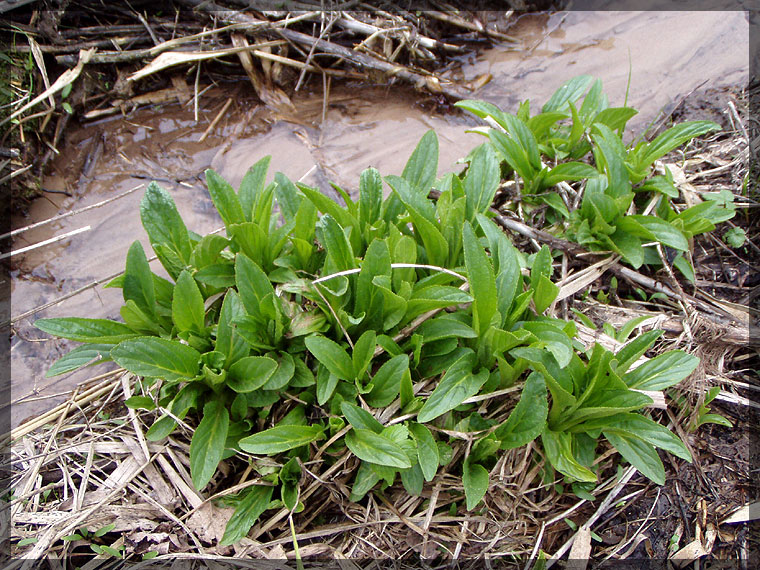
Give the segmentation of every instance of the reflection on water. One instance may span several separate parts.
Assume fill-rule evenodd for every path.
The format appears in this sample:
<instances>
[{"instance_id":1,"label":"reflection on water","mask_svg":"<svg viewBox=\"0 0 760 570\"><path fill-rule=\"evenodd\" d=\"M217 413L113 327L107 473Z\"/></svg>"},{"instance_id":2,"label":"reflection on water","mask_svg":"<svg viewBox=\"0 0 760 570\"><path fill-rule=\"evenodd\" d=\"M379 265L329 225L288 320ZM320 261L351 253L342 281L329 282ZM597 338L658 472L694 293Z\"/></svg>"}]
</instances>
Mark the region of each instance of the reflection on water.
<instances>
[{"instance_id":1,"label":"reflection on water","mask_svg":"<svg viewBox=\"0 0 760 570\"><path fill-rule=\"evenodd\" d=\"M189 228L203 235L222 225L202 184L202 171L211 166L236 186L249 166L265 155L272 155L270 179L276 170L332 193L328 180L348 190L355 190L361 169L374 165L384 174L398 174L420 137L429 129L436 129L440 143L440 173L457 169L455 162L482 139L464 130L475 122L461 115L442 116L424 110L418 103L419 96L397 87L333 87L325 110L321 90L295 97L296 114L286 117L267 111L245 96L247 86L241 84L232 91L210 93L202 99L202 112L196 125L191 108L174 106L136 112L126 118L111 119L73 131L44 184L47 189L68 191L71 196L49 193L32 206L29 218L14 223L21 226L102 201L155 179L171 192ZM612 105L622 105L631 73L628 103L642 111L631 125L640 131L663 108L697 88L746 84L748 73L748 28L744 13L656 13L574 12L549 16L524 16L511 32L522 39L524 50L494 47L451 73L453 78L467 81L489 72L494 78L473 97L486 99L511 112L524 99L535 101L534 112L563 81L586 72L602 79ZM18 315L122 270L128 246L137 238L150 250L139 220L139 203L142 193L140 189L112 203L27 232L15 239L14 250L90 225L90 230L61 243L44 247L13 260L12 315ZM13 425L62 401L58 395L107 368L102 366L61 378L44 379L46 369L75 342L48 340L30 324L37 318L74 315L118 319L121 291L97 286L15 324L12 342L12 399L19 402L11 408ZM234 103L213 132L200 144L198 140L230 96Z\"/></svg>"}]
</instances>

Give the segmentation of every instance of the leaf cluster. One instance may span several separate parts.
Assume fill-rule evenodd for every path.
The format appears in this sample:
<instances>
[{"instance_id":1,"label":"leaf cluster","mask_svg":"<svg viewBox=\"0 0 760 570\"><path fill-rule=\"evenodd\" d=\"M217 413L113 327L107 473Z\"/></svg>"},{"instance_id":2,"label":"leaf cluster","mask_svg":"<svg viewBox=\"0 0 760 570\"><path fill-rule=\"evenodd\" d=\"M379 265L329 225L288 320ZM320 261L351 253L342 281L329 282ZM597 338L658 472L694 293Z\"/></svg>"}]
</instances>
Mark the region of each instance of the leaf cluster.
<instances>
[{"instance_id":1,"label":"leaf cluster","mask_svg":"<svg viewBox=\"0 0 760 570\"><path fill-rule=\"evenodd\" d=\"M474 509L484 497L498 453L539 439L551 467L573 482L596 481L594 461L602 437L650 479L663 484L664 472L655 447L689 460L688 451L675 435L639 412L653 401L639 390L662 390L680 381L694 369L698 359L676 350L632 368L660 333L647 333L630 341L616 355L597 345L585 352L576 338L576 324L545 315L558 294L548 247L527 259L488 216L501 176L501 151L493 142L508 138L494 129L491 141L472 150L466 174L438 177L438 141L432 130L423 137L400 176L383 177L372 167L361 173L357 200L335 185L345 204L339 205L314 188L293 183L280 173L267 185L268 157L251 167L237 191L212 170L206 172L209 193L225 225L225 235L197 235L186 227L170 194L152 182L139 207L143 226L168 279L152 272L139 240L129 248L124 275L108 284L123 291L122 321L73 317L37 320L36 325L47 333L85 343L56 362L47 375L61 374L109 359L141 378L139 393L126 402L131 407L156 411L156 418L145 436L153 442L168 437L180 422L195 425L190 447L191 478L197 490L214 480L219 462L234 456L247 457L259 481L228 500L236 508L221 542L231 544L242 538L265 510L279 506L298 512L302 465L317 457L330 464L348 452L356 458L351 500L400 481L409 493L417 494L443 470L461 475L467 509ZM497 115L514 146L539 141L514 168L539 168L539 151L577 155L584 138L560 145L552 122L527 120L524 110L516 117ZM621 129L623 111L606 113L582 105L580 116L608 117L589 124ZM575 99L569 96L543 109L558 120ZM537 188L560 175L556 169L545 172ZM655 150L636 152L649 160ZM460 454L462 438L472 443Z\"/></svg>"}]
</instances>

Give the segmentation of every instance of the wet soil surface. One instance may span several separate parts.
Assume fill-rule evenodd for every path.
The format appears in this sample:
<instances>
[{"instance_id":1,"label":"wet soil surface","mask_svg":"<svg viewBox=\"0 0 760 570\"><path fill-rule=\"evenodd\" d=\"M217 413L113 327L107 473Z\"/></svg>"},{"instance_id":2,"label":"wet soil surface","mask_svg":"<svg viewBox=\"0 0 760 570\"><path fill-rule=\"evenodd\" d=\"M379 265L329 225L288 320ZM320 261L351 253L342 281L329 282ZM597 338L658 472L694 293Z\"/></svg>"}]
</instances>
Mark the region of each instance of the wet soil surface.
<instances>
[{"instance_id":1,"label":"wet soil surface","mask_svg":"<svg viewBox=\"0 0 760 570\"><path fill-rule=\"evenodd\" d=\"M320 81L292 98L297 111L284 115L261 107L246 84L220 86L202 95L197 123L192 106L166 105L72 129L44 185L49 192L31 206L26 217L14 220L14 227L20 227L111 198L155 179L171 192L190 230L203 234L222 226L206 192L202 172L211 167L237 186L248 167L263 156L272 155L270 179L277 170L335 196L327 181L333 181L350 192L356 188L360 171L375 165L383 175L398 174L422 134L435 128L440 142L440 174L458 169L455 162L480 141L479 135L465 132L476 121L438 106L438 101L396 86L333 85L326 99ZM727 88L748 83L748 24L744 13L675 12L603 13L571 12L562 14L524 16L510 32L522 40L521 48L493 47L476 58L465 59L448 72L452 78L467 81L490 75L491 79L473 98L486 99L513 113L520 101L531 98L534 113L560 84L576 75L587 73L602 79L612 106L623 105L630 75L627 103L641 112L630 124L636 136L663 113L705 110L705 119L713 119L725 110L720 98ZM20 234L12 247L18 249L89 226L87 230L63 241L13 257L11 314L15 317L121 271L128 246L137 238L150 250L139 217L140 188L112 203ZM72 347L68 341L50 340L31 325L37 317L76 316L119 318L120 290L91 287L59 304L14 323L12 342L12 425L62 402L61 394L108 367L102 367L48 380L43 376L53 361ZM229 98L233 101L220 122L201 143L202 136ZM704 92L706 104L693 103Z\"/></svg>"}]
</instances>

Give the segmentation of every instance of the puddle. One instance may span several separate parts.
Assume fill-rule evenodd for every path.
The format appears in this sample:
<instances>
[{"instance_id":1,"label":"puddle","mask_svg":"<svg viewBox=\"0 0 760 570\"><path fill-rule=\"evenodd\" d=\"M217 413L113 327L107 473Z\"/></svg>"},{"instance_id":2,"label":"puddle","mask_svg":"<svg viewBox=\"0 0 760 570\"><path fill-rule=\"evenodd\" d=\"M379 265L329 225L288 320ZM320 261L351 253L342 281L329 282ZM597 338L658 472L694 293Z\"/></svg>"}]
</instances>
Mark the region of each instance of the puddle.
<instances>
[{"instance_id":1,"label":"puddle","mask_svg":"<svg viewBox=\"0 0 760 570\"><path fill-rule=\"evenodd\" d=\"M265 155L272 155L270 178L279 170L335 196L327 181L333 181L350 192L356 188L360 171L375 165L383 175L398 174L420 137L431 127L437 131L440 143L440 174L457 169L454 163L482 139L464 131L472 120L460 115L441 116L421 108L419 95L398 87L367 87L332 86L326 111L321 89L295 97L296 113L288 118L261 108L242 85L231 91L208 92L202 99L199 119L196 124L192 108L170 105L88 125L71 132L44 185L46 189L70 192L71 196L50 192L32 205L28 218L14 221L15 228L109 199L154 179L171 192L189 228L202 234L222 226L198 175L211 166L236 186L249 166ZM510 112L526 97L536 102L535 111L562 82L585 72L602 79L612 105L622 105L631 68L629 104L641 110L631 126L640 132L662 109L693 90L746 84L748 75L748 24L743 12L678 12L602 13L574 12L550 16L524 16L510 32L520 37L527 51L492 48L451 74L467 80L489 72L494 78L473 97L489 100ZM62 242L38 249L13 259L11 315L17 316L122 270L128 246L137 238L150 250L138 217L142 188L107 205L22 233L14 241L14 250L89 226L89 230ZM122 291L98 286L89 289L16 324L11 342L12 394L11 423L16 426L25 418L43 412L64 400L61 394L108 368L104 366L49 380L43 376L52 362L76 343L47 338L30 324L37 318L74 315L117 319ZM230 96L234 100L225 116L203 142L197 142Z\"/></svg>"}]
</instances>

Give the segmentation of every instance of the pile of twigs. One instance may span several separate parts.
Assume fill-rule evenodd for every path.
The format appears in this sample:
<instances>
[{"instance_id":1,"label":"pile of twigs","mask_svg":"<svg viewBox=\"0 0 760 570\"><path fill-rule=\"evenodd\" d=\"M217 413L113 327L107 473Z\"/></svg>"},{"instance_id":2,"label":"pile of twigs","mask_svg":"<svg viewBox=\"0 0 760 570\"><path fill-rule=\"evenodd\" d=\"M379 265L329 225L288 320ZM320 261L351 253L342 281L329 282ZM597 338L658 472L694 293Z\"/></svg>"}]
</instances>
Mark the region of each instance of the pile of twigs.
<instances>
[{"instance_id":1,"label":"pile of twigs","mask_svg":"<svg viewBox=\"0 0 760 570\"><path fill-rule=\"evenodd\" d=\"M105 3L93 0L71 3L52 0L32 2L1 0L0 10L5 20L0 26L0 44L12 69L0 73L13 76L7 102L0 112L0 159L10 172L1 178L0 185L14 180L18 186L32 186L60 145L72 116L86 121L130 111L140 106L192 99L197 114L199 97L212 85L227 81L249 81L260 101L275 108L291 108L290 97L316 79L314 88L328 90L330 79L355 80L366 83L403 84L441 96L459 98L471 92L473 85L460 85L440 79L438 72L458 63L461 57L492 40L510 45L513 39L502 30L509 26L512 11L495 13L457 11L443 2L431 0L409 12L390 2L367 4L354 0L347 2L277 2L275 10L266 10L267 3L252 3L242 0L166 0L158 2ZM480 77L475 86L488 80Z\"/></svg>"}]
</instances>

